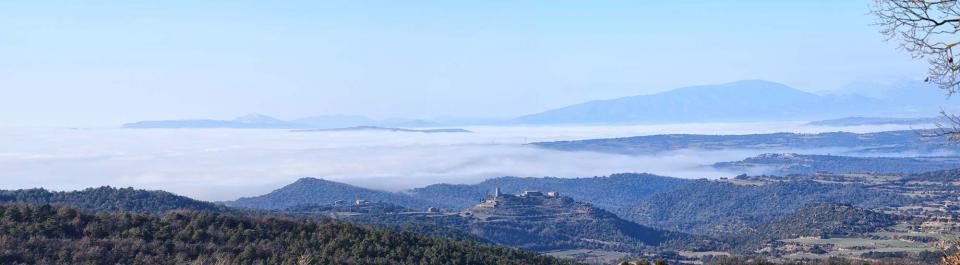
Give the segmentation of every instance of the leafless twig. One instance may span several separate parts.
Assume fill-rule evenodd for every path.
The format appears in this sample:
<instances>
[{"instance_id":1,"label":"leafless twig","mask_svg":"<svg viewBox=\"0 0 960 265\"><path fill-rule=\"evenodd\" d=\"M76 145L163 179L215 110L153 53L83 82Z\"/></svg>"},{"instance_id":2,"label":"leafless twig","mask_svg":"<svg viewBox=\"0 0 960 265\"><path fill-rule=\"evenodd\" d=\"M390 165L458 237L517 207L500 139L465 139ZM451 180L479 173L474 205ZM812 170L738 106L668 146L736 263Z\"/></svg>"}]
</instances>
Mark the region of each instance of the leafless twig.
<instances>
[{"instance_id":1,"label":"leafless twig","mask_svg":"<svg viewBox=\"0 0 960 265\"><path fill-rule=\"evenodd\" d=\"M960 91L960 63L954 57L954 48L960 47L960 16L960 3L956 0L874 0L872 12L877 18L876 25L881 27L880 32L886 36L888 40L899 40L900 48L918 59L922 58L928 61L930 66L927 77L923 81L935 84L941 89L945 91L948 97ZM946 122L937 122L936 129L926 131L924 136L935 137L944 137L955 142L960 142L960 117L953 115L941 110Z\"/></svg>"}]
</instances>

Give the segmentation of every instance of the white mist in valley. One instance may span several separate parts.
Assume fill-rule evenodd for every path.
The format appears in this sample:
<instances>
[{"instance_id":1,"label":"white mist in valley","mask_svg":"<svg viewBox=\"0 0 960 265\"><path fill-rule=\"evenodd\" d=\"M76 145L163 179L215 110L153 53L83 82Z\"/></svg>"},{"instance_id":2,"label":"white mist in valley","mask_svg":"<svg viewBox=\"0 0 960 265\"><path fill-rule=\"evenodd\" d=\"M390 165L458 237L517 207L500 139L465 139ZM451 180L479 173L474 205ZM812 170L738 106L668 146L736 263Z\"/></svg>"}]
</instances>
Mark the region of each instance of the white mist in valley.
<instances>
[{"instance_id":1,"label":"white mist in valley","mask_svg":"<svg viewBox=\"0 0 960 265\"><path fill-rule=\"evenodd\" d=\"M745 134L783 132L813 133L831 131L867 132L908 129L904 126L818 127L792 123L713 123L701 124L606 126L466 127L474 133L428 133L351 131L329 132L296 132L284 130L238 129L68 129L0 128L0 189L41 187L56 190L71 190L104 185L166 190L204 200L228 200L265 193L303 177L317 177L373 188L397 191L437 183L475 183L487 178L506 176L590 177L625 172L644 172L683 178L712 178L733 176L735 172L719 172L708 166L716 162L739 160L760 152L745 150L704 151L680 150L657 154L636 156L590 152L572 152L541 149L525 144L532 142L682 133L701 134Z\"/></svg>"}]
</instances>

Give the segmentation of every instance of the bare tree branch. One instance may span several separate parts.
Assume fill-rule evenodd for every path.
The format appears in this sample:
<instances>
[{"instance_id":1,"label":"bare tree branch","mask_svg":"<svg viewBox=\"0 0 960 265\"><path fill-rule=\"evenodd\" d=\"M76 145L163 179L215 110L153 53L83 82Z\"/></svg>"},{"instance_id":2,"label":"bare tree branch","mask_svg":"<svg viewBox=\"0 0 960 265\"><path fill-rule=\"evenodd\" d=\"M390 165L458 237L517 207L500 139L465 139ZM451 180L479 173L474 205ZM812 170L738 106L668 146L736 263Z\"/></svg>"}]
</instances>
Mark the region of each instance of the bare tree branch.
<instances>
[{"instance_id":1,"label":"bare tree branch","mask_svg":"<svg viewBox=\"0 0 960 265\"><path fill-rule=\"evenodd\" d=\"M948 97L960 91L960 63L954 58L954 48L960 47L960 16L960 3L956 0L874 0L874 4L871 12L876 16L876 25L880 26L880 33L886 36L887 40L896 40L900 44L899 48L909 53L915 58L927 59L930 66L924 81L935 84L946 93ZM953 141L960 141L960 117L949 114L945 111L941 110L944 120L950 124L937 123L936 128L924 134L933 137L945 137Z\"/></svg>"},{"instance_id":2,"label":"bare tree branch","mask_svg":"<svg viewBox=\"0 0 960 265\"><path fill-rule=\"evenodd\" d=\"M960 141L960 116L952 114L950 114L943 110L940 111L941 115L943 116L944 122L935 122L936 129L926 130L922 135L926 137L945 137L952 141Z\"/></svg>"}]
</instances>

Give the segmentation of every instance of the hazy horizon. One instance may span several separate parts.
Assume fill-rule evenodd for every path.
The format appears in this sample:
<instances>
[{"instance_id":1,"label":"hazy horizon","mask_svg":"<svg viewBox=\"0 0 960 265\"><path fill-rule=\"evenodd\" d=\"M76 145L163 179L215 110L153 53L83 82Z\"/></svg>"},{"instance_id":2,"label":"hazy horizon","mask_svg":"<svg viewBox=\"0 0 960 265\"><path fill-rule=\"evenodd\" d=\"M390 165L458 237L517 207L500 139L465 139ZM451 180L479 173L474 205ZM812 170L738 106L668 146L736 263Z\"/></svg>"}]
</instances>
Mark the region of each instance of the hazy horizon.
<instances>
[{"instance_id":1,"label":"hazy horizon","mask_svg":"<svg viewBox=\"0 0 960 265\"><path fill-rule=\"evenodd\" d=\"M772 80L809 92L835 91L856 83L883 83L923 79L923 65L882 40L868 13L869 1L702 1L659 3L616 1L601 4L551 1L454 3L429 1L412 3L343 1L268 3L222 1L169 3L135 3L116 1L56 4L12 1L0 4L0 61L0 126L106 126L141 120L196 118L226 119L250 113L261 113L285 119L330 114L362 115L377 118L426 118L449 117L509 118L592 100L654 93L681 87L755 79Z\"/></svg>"},{"instance_id":2,"label":"hazy horizon","mask_svg":"<svg viewBox=\"0 0 960 265\"><path fill-rule=\"evenodd\" d=\"M438 183L474 183L490 178L505 176L538 177L587 177L629 172L644 172L682 178L707 178L730 177L740 173L724 172L704 166L717 162L738 160L761 153L757 150L677 150L660 154L632 155L548 150L525 145L531 142L618 137L672 133L739 134L785 132L809 133L836 131L867 132L908 129L912 126L900 125L833 127L808 126L795 122L772 123L729 123L605 126L521 126L511 127L491 126L469 127L475 133L426 134L418 133L366 132L293 132L285 130L241 129L153 129L149 130L107 129L76 130L66 129L11 129L0 131L0 179L6 179L4 189L41 187L56 190L72 190L105 185L165 190L203 200L229 200L266 193L303 177L323 178L378 189L396 191ZM830 153L826 150L781 150L805 153Z\"/></svg>"},{"instance_id":3,"label":"hazy horizon","mask_svg":"<svg viewBox=\"0 0 960 265\"><path fill-rule=\"evenodd\" d=\"M490 2L297 1L281 3L223 1L154 3L114 1L64 3L0 2L0 125L0 179L8 180L6 187L80 188L99 185L139 185L210 199L230 199L238 195L253 195L299 177L330 177L353 181L391 178L404 186L442 181L472 181L505 175L538 176L583 176L635 171L687 177L719 176L697 168L701 163L743 159L748 153L684 152L655 157L543 150L524 145L529 142L676 133L751 133L793 131L907 129L911 126L812 127L801 124L816 115L835 119L851 113L874 116L908 113L924 117L937 116L938 104L948 104L942 92L919 82L925 74L923 64L882 39L869 14L869 1L724 1L656 2L617 1L599 3L546 1ZM754 82L735 96L725 90L670 96L656 102L629 102L565 112L535 122L513 124L449 123L479 132L459 135L356 132L304 134L285 130L122 130L121 124L146 120L189 119L230 119L254 112L286 120L322 115L360 115L376 119L399 118L513 118L591 101L652 94L690 86L724 84L744 80L766 80L820 95L833 93L858 95L834 98L812 96L770 82ZM591 117L610 114L602 122L566 123L564 116ZM911 101L897 110L877 108L898 100ZM892 88L899 89L879 102L859 95L877 96ZM238 189L206 191L211 184ZM645 123L636 118L665 117ZM697 118L713 114L716 120Z\"/></svg>"}]
</instances>

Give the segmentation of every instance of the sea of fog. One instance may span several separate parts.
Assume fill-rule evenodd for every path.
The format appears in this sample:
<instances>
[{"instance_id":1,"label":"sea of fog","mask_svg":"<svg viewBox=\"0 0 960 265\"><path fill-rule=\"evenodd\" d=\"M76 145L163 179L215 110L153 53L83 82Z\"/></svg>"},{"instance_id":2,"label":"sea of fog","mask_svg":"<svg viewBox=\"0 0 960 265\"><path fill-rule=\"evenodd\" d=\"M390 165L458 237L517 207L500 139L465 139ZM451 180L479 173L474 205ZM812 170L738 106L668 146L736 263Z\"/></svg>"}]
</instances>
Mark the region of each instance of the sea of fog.
<instances>
[{"instance_id":1,"label":"sea of fog","mask_svg":"<svg viewBox=\"0 0 960 265\"><path fill-rule=\"evenodd\" d=\"M619 137L672 133L720 134L740 134L786 132L813 133L831 131L867 132L908 129L904 126L817 127L794 123L730 123L612 126L463 127L475 133L425 133L365 131L297 132L275 129L121 129L117 128L77 129L0 127L0 189L11 189L40 187L56 190L72 190L105 185L149 189L160 189L204 200L228 200L266 193L302 177L324 178L365 187L395 191L436 183L475 183L487 178L503 176L534 176L579 177L600 176L624 172L644 172L684 178L712 178L732 176L733 172L719 172L706 166L715 162L739 160L759 152L742 150L712 151L681 150L646 156L634 156L588 152L570 152L546 150L524 144L530 142Z\"/></svg>"}]
</instances>

